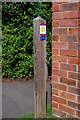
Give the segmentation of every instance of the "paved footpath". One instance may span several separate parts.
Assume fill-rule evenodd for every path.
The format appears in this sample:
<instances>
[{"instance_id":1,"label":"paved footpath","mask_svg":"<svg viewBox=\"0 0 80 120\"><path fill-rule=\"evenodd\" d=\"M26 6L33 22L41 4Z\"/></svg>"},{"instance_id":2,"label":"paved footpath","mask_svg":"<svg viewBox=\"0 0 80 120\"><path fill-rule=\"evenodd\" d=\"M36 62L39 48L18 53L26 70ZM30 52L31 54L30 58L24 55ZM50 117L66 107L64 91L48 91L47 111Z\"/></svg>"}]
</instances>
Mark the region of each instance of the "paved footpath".
<instances>
[{"instance_id":1,"label":"paved footpath","mask_svg":"<svg viewBox=\"0 0 80 120\"><path fill-rule=\"evenodd\" d=\"M5 118L16 118L20 116L21 114L26 113L33 112L34 110L34 96L33 98L34 94L34 82L32 81L26 81L28 82L24 81L22 82L16 81L18 82L3 82L2 87L2 117ZM50 86L51 82L49 80L47 83L47 93L48 91L47 103L51 103L51 93Z\"/></svg>"}]
</instances>

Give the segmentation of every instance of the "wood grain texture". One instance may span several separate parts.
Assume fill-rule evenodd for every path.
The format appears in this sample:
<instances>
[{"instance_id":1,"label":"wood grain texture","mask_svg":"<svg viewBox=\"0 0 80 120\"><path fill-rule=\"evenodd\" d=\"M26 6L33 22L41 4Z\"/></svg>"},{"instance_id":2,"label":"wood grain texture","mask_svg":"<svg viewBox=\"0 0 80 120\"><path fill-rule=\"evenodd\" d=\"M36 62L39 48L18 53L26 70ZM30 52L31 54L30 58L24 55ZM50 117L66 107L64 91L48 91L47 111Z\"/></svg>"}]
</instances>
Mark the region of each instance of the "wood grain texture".
<instances>
[{"instance_id":1,"label":"wood grain texture","mask_svg":"<svg viewBox=\"0 0 80 120\"><path fill-rule=\"evenodd\" d=\"M34 24L33 22L34 30L34 78L35 82L34 93L34 106L35 118L46 118L46 40L41 41L40 38L40 23L43 22L41 23L45 23L47 22L40 17L36 17L38 18L34 19Z\"/></svg>"}]
</instances>

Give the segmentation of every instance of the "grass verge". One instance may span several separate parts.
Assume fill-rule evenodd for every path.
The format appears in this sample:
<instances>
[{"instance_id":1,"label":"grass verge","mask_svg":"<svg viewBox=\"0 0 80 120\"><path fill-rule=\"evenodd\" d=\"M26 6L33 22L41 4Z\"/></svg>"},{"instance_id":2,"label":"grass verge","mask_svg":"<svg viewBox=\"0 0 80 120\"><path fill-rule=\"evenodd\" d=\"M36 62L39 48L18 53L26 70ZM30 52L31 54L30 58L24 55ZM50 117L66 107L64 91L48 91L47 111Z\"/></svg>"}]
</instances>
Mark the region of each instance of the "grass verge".
<instances>
[{"instance_id":1,"label":"grass verge","mask_svg":"<svg viewBox=\"0 0 80 120\"><path fill-rule=\"evenodd\" d=\"M49 105L48 103L47 108L46 118L53 118L52 112L52 108L50 103ZM19 118L29 118L27 119L31 118L34 118L34 113L24 113L26 114L22 114Z\"/></svg>"}]
</instances>

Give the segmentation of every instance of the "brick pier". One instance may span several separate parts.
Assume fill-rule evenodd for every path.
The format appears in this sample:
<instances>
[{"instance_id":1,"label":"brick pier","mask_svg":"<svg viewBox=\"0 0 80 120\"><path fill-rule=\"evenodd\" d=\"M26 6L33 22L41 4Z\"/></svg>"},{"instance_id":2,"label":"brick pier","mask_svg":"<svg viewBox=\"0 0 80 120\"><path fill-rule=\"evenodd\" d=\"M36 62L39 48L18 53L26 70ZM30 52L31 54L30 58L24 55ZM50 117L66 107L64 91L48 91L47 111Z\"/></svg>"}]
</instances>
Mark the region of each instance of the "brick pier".
<instances>
[{"instance_id":1,"label":"brick pier","mask_svg":"<svg viewBox=\"0 0 80 120\"><path fill-rule=\"evenodd\" d=\"M80 34L80 27L79 29L80 24L80 20L79 22L80 16L80 4L79 2L67 3L57 2L53 2L52 9L52 48L52 109L53 115L61 117L66 117L71 118L69 117L79 118L80 116L80 42L80 37L79 32Z\"/></svg>"}]
</instances>

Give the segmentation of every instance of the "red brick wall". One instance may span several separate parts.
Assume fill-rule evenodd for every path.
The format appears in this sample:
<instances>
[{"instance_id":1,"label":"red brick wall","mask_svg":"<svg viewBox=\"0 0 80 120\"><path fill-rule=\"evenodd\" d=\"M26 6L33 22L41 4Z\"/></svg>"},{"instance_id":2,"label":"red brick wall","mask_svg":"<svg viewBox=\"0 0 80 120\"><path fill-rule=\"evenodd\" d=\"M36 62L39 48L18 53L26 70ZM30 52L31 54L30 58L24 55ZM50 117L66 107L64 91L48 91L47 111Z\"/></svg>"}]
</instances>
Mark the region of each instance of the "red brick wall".
<instances>
[{"instance_id":1,"label":"red brick wall","mask_svg":"<svg viewBox=\"0 0 80 120\"><path fill-rule=\"evenodd\" d=\"M61 117L74 117L79 118L80 116L80 72L80 55L79 32L80 31L79 27L80 23L79 18L80 18L79 7L80 4L78 3L58 3L53 2L52 9L52 109L53 115Z\"/></svg>"}]
</instances>

